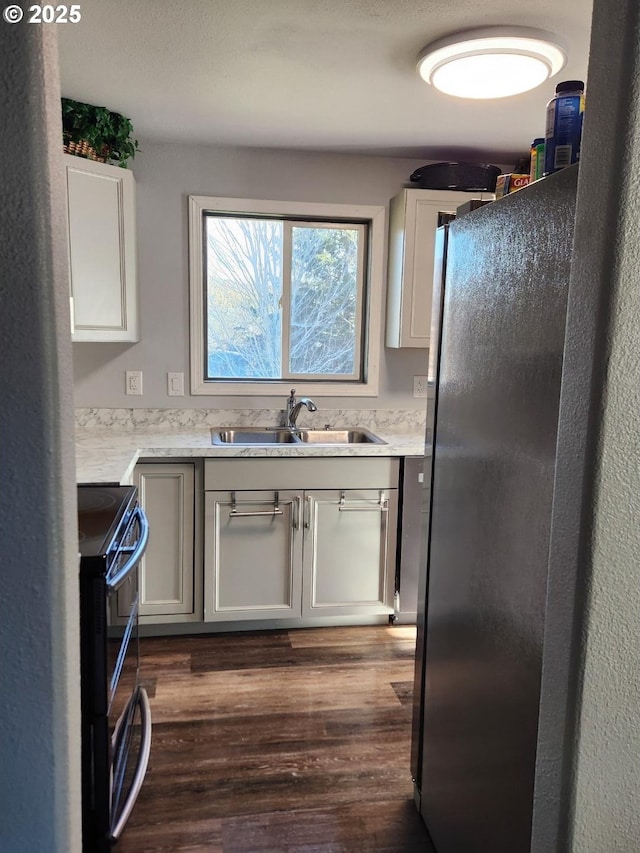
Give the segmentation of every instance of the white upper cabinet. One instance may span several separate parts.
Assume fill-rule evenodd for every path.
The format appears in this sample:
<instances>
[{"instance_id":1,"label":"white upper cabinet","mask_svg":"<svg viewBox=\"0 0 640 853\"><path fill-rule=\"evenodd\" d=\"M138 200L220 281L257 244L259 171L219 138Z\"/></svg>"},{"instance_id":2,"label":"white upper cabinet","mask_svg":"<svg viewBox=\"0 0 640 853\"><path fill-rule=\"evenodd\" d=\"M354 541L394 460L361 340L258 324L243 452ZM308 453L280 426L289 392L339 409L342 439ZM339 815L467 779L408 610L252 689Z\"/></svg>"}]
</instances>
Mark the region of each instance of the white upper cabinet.
<instances>
[{"instance_id":1,"label":"white upper cabinet","mask_svg":"<svg viewBox=\"0 0 640 853\"><path fill-rule=\"evenodd\" d=\"M388 279L386 333L386 346L392 348L410 347L425 348L429 347L432 289L434 269L434 245L439 213L455 213L456 209L473 198L483 197L477 193L438 191L415 189L405 189L391 200L388 258Z\"/></svg>"},{"instance_id":2,"label":"white upper cabinet","mask_svg":"<svg viewBox=\"0 0 640 853\"><path fill-rule=\"evenodd\" d=\"M72 341L131 342L139 340L136 261L135 178L129 170L63 154L66 166L72 311Z\"/></svg>"}]
</instances>

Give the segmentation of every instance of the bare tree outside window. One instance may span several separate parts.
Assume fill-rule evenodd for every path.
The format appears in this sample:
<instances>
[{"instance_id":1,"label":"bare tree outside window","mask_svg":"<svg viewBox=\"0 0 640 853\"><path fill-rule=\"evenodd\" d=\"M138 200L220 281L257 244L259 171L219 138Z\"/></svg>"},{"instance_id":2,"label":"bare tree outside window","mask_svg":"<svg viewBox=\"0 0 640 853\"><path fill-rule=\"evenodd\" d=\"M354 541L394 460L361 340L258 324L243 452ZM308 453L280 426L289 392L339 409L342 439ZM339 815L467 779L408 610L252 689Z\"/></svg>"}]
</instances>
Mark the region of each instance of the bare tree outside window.
<instances>
[{"instance_id":1,"label":"bare tree outside window","mask_svg":"<svg viewBox=\"0 0 640 853\"><path fill-rule=\"evenodd\" d=\"M281 371L282 224L275 221L212 217L207 217L207 265L208 375L213 378L279 378Z\"/></svg>"},{"instance_id":2,"label":"bare tree outside window","mask_svg":"<svg viewBox=\"0 0 640 853\"><path fill-rule=\"evenodd\" d=\"M341 375L354 373L357 295L358 231L344 228L322 228L294 226L292 236L292 293L289 368L293 374L324 374Z\"/></svg>"},{"instance_id":3,"label":"bare tree outside window","mask_svg":"<svg viewBox=\"0 0 640 853\"><path fill-rule=\"evenodd\" d=\"M311 376L330 379L358 376L360 369L359 361L363 286L364 228L357 224L296 222L276 219L207 215L206 220L206 260L207 378L271 380L300 376Z\"/></svg>"}]
</instances>

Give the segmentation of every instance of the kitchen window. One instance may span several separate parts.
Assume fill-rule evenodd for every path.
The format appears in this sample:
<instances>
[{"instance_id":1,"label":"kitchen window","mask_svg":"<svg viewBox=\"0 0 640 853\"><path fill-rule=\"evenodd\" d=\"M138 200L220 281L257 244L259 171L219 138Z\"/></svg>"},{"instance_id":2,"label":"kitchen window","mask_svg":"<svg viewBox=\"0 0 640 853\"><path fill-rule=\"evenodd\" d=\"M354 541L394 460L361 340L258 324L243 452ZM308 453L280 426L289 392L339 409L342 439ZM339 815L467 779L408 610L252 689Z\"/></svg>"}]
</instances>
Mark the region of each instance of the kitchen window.
<instances>
[{"instance_id":1,"label":"kitchen window","mask_svg":"<svg viewBox=\"0 0 640 853\"><path fill-rule=\"evenodd\" d=\"M294 384L300 392L330 395L377 396L382 279L382 246L384 230L384 207L290 203L191 196L190 201L191 359L191 389L193 394L242 395L281 395Z\"/></svg>"}]
</instances>

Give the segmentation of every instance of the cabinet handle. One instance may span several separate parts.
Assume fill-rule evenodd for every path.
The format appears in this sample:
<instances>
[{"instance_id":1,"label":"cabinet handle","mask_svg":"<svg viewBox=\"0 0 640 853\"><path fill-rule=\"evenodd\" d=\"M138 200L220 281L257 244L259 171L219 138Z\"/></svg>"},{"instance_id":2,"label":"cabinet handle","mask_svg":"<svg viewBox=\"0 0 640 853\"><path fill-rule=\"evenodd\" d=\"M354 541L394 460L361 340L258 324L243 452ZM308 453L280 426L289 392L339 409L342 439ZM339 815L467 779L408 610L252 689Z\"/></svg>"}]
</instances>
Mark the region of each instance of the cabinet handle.
<instances>
[{"instance_id":1,"label":"cabinet handle","mask_svg":"<svg viewBox=\"0 0 640 853\"><path fill-rule=\"evenodd\" d=\"M305 501L304 514L304 525L305 529L310 529L311 519L311 512L312 498L308 496Z\"/></svg>"},{"instance_id":2,"label":"cabinet handle","mask_svg":"<svg viewBox=\"0 0 640 853\"><path fill-rule=\"evenodd\" d=\"M273 509L258 511L238 511L236 508L236 494L234 490L231 494L232 496L232 508L229 514L229 518L239 517L276 516L282 516L283 512L279 506L279 493L275 491L274 498L274 504Z\"/></svg>"},{"instance_id":3,"label":"cabinet handle","mask_svg":"<svg viewBox=\"0 0 640 853\"><path fill-rule=\"evenodd\" d=\"M300 530L300 521L302 514L302 500L301 496L296 496L294 500L294 504L292 525L294 530Z\"/></svg>"},{"instance_id":4,"label":"cabinet handle","mask_svg":"<svg viewBox=\"0 0 640 853\"><path fill-rule=\"evenodd\" d=\"M378 504L374 505L346 505L344 490L341 494L338 510L341 511L373 511L388 512L389 506L389 502L385 497L384 492L380 492L380 498Z\"/></svg>"},{"instance_id":5,"label":"cabinet handle","mask_svg":"<svg viewBox=\"0 0 640 853\"><path fill-rule=\"evenodd\" d=\"M284 512L280 509L272 509L274 510L256 511L238 511L232 510L229 514L229 518L240 517L269 516L282 516Z\"/></svg>"}]
</instances>

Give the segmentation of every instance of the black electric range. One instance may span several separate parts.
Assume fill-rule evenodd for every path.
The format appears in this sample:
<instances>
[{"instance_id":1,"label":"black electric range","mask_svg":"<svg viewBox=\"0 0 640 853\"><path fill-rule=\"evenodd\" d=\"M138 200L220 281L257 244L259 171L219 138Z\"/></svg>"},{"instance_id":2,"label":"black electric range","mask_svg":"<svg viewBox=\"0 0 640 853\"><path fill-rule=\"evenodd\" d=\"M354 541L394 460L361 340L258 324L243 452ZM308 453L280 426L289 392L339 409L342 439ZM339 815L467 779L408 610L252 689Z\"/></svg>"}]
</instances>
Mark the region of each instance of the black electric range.
<instances>
[{"instance_id":1,"label":"black electric range","mask_svg":"<svg viewBox=\"0 0 640 853\"><path fill-rule=\"evenodd\" d=\"M132 809L146 772L151 741L151 721L148 697L139 680L138 610L138 569L148 541L148 524L142 508L138 505L136 487L101 485L78 485L78 513L80 568L82 771L83 853L107 853L120 835Z\"/></svg>"},{"instance_id":2,"label":"black electric range","mask_svg":"<svg viewBox=\"0 0 640 853\"><path fill-rule=\"evenodd\" d=\"M106 573L107 563L111 563L117 551L119 540L128 526L128 522L137 505L137 488L133 486L122 486L115 484L82 484L77 487L79 542L79 549L81 557L81 572L98 571L102 568Z\"/></svg>"}]
</instances>

